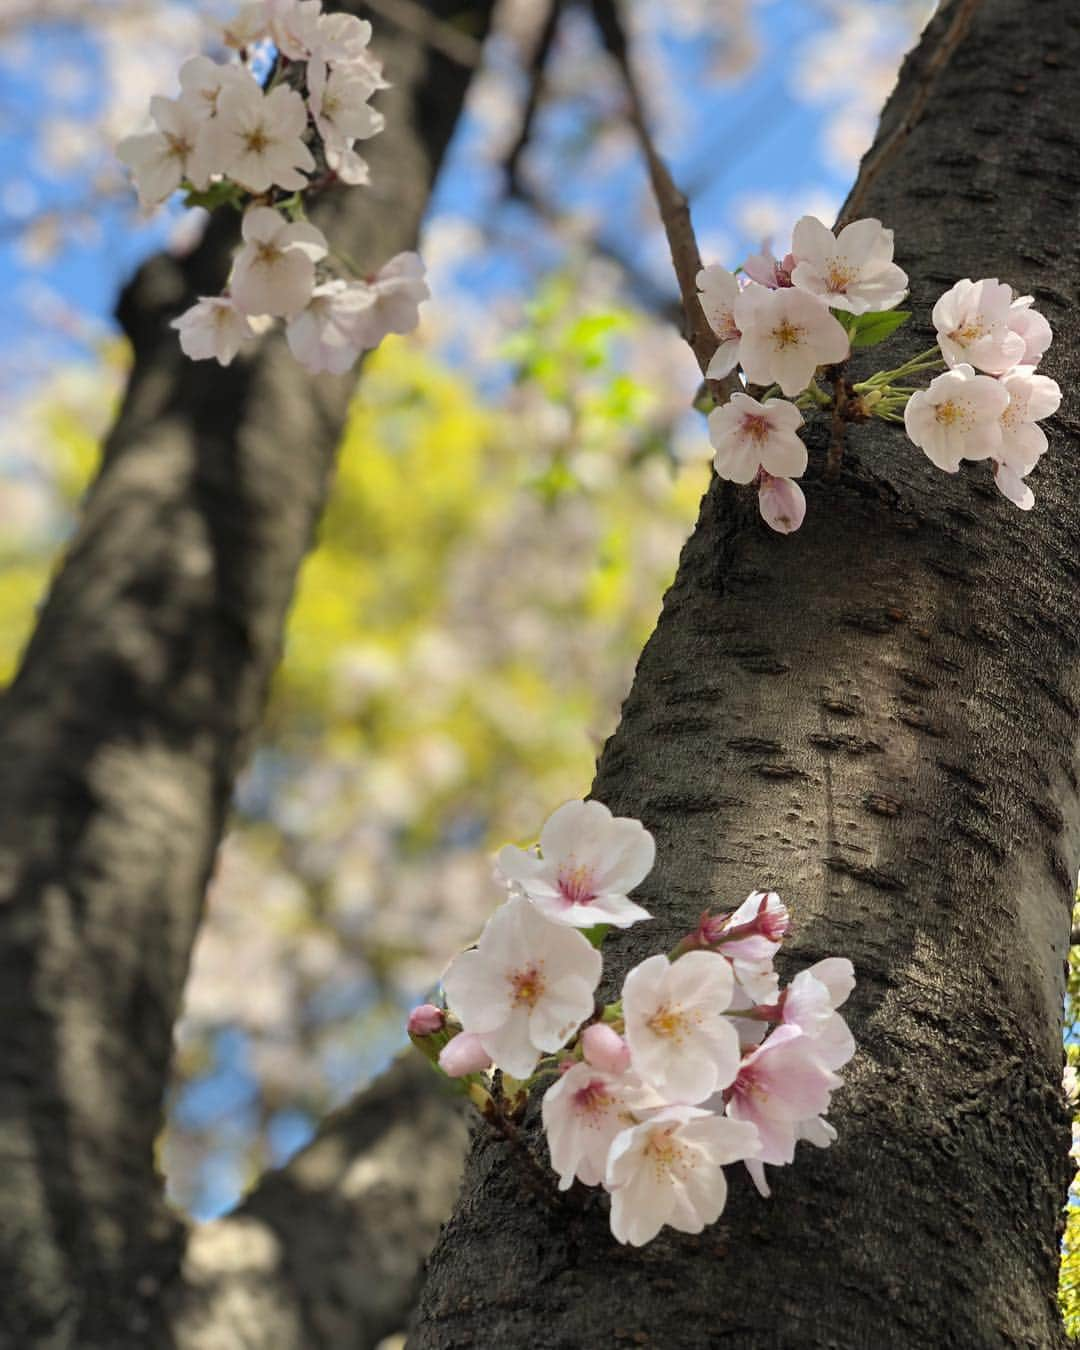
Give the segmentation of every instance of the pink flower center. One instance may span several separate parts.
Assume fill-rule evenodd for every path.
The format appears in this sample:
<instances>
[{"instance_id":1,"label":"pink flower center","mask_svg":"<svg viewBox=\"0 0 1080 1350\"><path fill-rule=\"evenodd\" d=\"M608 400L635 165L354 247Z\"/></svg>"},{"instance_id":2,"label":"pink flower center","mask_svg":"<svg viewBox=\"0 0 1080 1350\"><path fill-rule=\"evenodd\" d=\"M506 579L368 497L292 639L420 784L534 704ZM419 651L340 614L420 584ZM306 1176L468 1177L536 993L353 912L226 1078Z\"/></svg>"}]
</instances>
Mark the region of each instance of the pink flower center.
<instances>
[{"instance_id":1,"label":"pink flower center","mask_svg":"<svg viewBox=\"0 0 1080 1350\"><path fill-rule=\"evenodd\" d=\"M596 1119L605 1114L614 1101L602 1079L597 1078L591 1080L576 1091L573 1096L573 1103L576 1111L592 1118L591 1123L595 1123Z\"/></svg>"},{"instance_id":2,"label":"pink flower center","mask_svg":"<svg viewBox=\"0 0 1080 1350\"><path fill-rule=\"evenodd\" d=\"M515 1007L524 1006L532 1009L543 994L546 986L543 974L543 962L537 962L508 974L507 978L511 988L512 1001Z\"/></svg>"},{"instance_id":3,"label":"pink flower center","mask_svg":"<svg viewBox=\"0 0 1080 1350\"><path fill-rule=\"evenodd\" d=\"M593 870L583 863L575 867L562 867L558 875L558 888L564 900L569 904L588 905L595 897Z\"/></svg>"},{"instance_id":4,"label":"pink flower center","mask_svg":"<svg viewBox=\"0 0 1080 1350\"><path fill-rule=\"evenodd\" d=\"M756 445L760 445L768 439L771 430L771 426L767 415L761 414L745 413L742 419L741 428L742 434Z\"/></svg>"}]
</instances>

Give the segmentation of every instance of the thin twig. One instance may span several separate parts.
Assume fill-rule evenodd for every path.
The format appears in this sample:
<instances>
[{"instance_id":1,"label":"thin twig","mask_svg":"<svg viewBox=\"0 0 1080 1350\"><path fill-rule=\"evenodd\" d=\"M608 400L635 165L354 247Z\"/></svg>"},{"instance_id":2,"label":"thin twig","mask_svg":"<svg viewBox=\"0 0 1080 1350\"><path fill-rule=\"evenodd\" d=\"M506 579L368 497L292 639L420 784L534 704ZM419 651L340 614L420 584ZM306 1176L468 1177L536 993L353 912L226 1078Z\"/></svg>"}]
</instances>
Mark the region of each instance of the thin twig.
<instances>
[{"instance_id":1,"label":"thin twig","mask_svg":"<svg viewBox=\"0 0 1080 1350\"><path fill-rule=\"evenodd\" d=\"M849 388L846 376L847 361L843 361L829 370L833 392L833 403L829 444L824 475L826 481L835 482L839 477L844 451L846 430Z\"/></svg>"},{"instance_id":2,"label":"thin twig","mask_svg":"<svg viewBox=\"0 0 1080 1350\"><path fill-rule=\"evenodd\" d=\"M869 189L884 166L920 121L937 78L946 66L965 35L981 0L957 0L951 22L934 49L918 79L913 96L907 110L893 131L864 159L858 178L836 224L838 230L858 215Z\"/></svg>"},{"instance_id":3,"label":"thin twig","mask_svg":"<svg viewBox=\"0 0 1080 1350\"><path fill-rule=\"evenodd\" d=\"M547 12L529 62L529 89L518 134L505 160L505 167L508 189L512 195L520 195L520 161L531 139L536 116L542 101L546 69L554 44L562 9L562 0L549 0Z\"/></svg>"},{"instance_id":4,"label":"thin twig","mask_svg":"<svg viewBox=\"0 0 1080 1350\"><path fill-rule=\"evenodd\" d=\"M629 102L629 116L647 165L650 181L667 238L682 300L685 337L704 375L720 341L708 323L700 302L696 281L702 263L686 197L678 189L656 148L649 130L643 101L632 66L627 43L614 0L593 0L593 13L605 46L619 68ZM729 376L720 381L708 381L713 392L720 402L739 386L736 377Z\"/></svg>"},{"instance_id":5,"label":"thin twig","mask_svg":"<svg viewBox=\"0 0 1080 1350\"><path fill-rule=\"evenodd\" d=\"M483 45L473 37L430 13L416 0L365 0L366 8L393 22L400 28L413 34L430 47L464 68L471 69L480 66Z\"/></svg>"}]
</instances>

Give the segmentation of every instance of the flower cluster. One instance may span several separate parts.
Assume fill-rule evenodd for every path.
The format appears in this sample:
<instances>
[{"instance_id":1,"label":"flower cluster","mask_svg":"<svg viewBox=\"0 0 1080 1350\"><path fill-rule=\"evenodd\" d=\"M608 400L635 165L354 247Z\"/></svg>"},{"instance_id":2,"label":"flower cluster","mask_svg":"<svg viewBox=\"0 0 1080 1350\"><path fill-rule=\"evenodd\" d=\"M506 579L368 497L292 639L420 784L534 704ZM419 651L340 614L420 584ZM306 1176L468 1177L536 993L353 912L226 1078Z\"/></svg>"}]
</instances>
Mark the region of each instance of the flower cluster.
<instances>
[{"instance_id":1,"label":"flower cluster","mask_svg":"<svg viewBox=\"0 0 1080 1350\"><path fill-rule=\"evenodd\" d=\"M448 1076L463 1080L472 1098L490 1118L497 1119L505 1101L521 1103L532 1085L552 1076L540 1109L558 1187L601 1185L611 1196L611 1229L618 1241L641 1246L666 1226L695 1234L718 1218L726 1202L725 1164L743 1161L762 1195L769 1195L764 1166L790 1164L800 1139L825 1148L837 1137L825 1114L855 1043L838 1009L855 985L851 962L838 957L819 961L782 989L773 962L789 926L788 911L774 892L754 892L734 912L704 917L671 953L649 956L626 975L618 1001L604 1007L595 1002L603 964L598 945L610 926L625 928L652 917L627 894L645 879L655 859L654 840L638 821L614 816L598 801L565 803L545 823L537 850L502 849L495 870L510 895L488 922L476 946L453 959L443 976L446 1009L428 1003L412 1011L408 1027L413 1040ZM483 1074L500 1070L500 1093L492 1097Z\"/></svg>"},{"instance_id":2,"label":"flower cluster","mask_svg":"<svg viewBox=\"0 0 1080 1350\"><path fill-rule=\"evenodd\" d=\"M705 375L720 381L739 368L744 386L759 386L756 397L740 390L708 415L716 474L734 482L756 484L761 515L774 530L787 534L801 526L807 503L796 479L806 471L809 456L799 434L808 408L831 409L835 431L826 473L837 471L843 444L836 441L835 425L876 417L905 424L909 436L939 468L956 473L962 459L991 459L1000 490L1025 511L1035 500L1024 480L1048 446L1038 421L1057 410L1061 393L1054 381L1034 371L1052 338L1049 325L1028 296L1018 296L998 280L960 281L937 302L932 313L940 344L898 367L852 385L842 371L853 348L876 346L911 316L896 308L906 294L907 276L893 261L893 233L874 219L858 220L835 234L813 216L804 216L795 226L790 251L778 260L767 251L749 258L735 274L713 264L696 277L703 312L719 343ZM909 376L943 366L950 368L923 391L901 382ZM824 370L834 387L831 396L817 382Z\"/></svg>"},{"instance_id":3,"label":"flower cluster","mask_svg":"<svg viewBox=\"0 0 1080 1350\"><path fill-rule=\"evenodd\" d=\"M228 366L242 346L281 318L285 321L288 346L298 361L312 372L345 373L362 351L375 347L389 333L407 333L417 326L419 304L429 295L418 255L401 253L376 272L343 277L331 268L331 250L323 233L304 219L304 200L335 182L356 186L368 182L368 167L355 146L383 130L384 118L369 102L386 84L379 63L370 52L371 25L349 14L322 14L321 0L254 0L223 30L224 41L238 51L238 61L220 64L204 56L193 57L180 68L181 97L151 99L153 130L125 138L117 155L130 167L142 205L152 208L183 188L189 205L230 206L243 211L242 238L224 294L204 298L174 321L183 351L192 359L215 359ZM277 53L266 85L256 80L247 58L269 42ZM353 271L346 258L334 258L335 265Z\"/></svg>"},{"instance_id":4,"label":"flower cluster","mask_svg":"<svg viewBox=\"0 0 1080 1350\"><path fill-rule=\"evenodd\" d=\"M912 393L903 411L907 433L937 467L954 474L963 460L991 459L998 489L1023 510L1031 510L1035 498L1025 479L1049 446L1039 421L1056 413L1062 397L1058 383L1035 370L1053 339L1049 323L1033 307L1033 296L1016 296L1009 286L994 279L960 280L936 302L932 315L942 359L949 369L932 380L928 389Z\"/></svg>"}]
</instances>

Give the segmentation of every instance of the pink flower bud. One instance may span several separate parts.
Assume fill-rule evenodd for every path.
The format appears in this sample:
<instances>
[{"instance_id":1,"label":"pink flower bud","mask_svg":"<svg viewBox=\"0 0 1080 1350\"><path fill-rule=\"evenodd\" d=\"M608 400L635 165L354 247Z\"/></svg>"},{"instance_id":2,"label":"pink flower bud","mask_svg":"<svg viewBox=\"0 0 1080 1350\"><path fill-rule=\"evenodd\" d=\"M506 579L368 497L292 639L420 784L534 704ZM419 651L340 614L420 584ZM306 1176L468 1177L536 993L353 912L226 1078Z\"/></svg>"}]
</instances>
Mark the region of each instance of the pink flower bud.
<instances>
[{"instance_id":1,"label":"pink flower bud","mask_svg":"<svg viewBox=\"0 0 1080 1350\"><path fill-rule=\"evenodd\" d=\"M795 531L802 525L805 516L806 504L804 495L798 484L789 478L773 476L761 470L759 488L759 510L764 521L775 531L787 534Z\"/></svg>"},{"instance_id":2,"label":"pink flower bud","mask_svg":"<svg viewBox=\"0 0 1080 1350\"><path fill-rule=\"evenodd\" d=\"M609 1026L602 1023L595 1023L587 1027L582 1037L582 1045L585 1058L592 1067L611 1073L622 1073L630 1067L630 1051L624 1039Z\"/></svg>"},{"instance_id":3,"label":"pink flower bud","mask_svg":"<svg viewBox=\"0 0 1080 1350\"><path fill-rule=\"evenodd\" d=\"M442 1030L445 1023L445 1015L441 1009L431 1004L423 1004L414 1008L410 1013L407 1026L408 1035L421 1037L431 1035Z\"/></svg>"},{"instance_id":4,"label":"pink flower bud","mask_svg":"<svg viewBox=\"0 0 1080 1350\"><path fill-rule=\"evenodd\" d=\"M474 1033L460 1033L448 1042L439 1055L439 1065L448 1076L454 1078L461 1077L487 1069L491 1063L491 1057L483 1048L479 1036Z\"/></svg>"}]
</instances>

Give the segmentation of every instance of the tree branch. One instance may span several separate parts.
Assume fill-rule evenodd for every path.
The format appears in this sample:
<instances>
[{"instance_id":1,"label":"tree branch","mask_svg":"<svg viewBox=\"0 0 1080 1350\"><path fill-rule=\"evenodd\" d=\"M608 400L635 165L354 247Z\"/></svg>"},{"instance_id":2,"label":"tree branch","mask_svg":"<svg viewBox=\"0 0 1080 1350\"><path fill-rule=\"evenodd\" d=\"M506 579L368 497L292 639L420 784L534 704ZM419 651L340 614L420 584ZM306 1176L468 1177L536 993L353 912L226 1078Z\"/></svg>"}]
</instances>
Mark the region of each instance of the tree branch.
<instances>
[{"instance_id":1,"label":"tree branch","mask_svg":"<svg viewBox=\"0 0 1080 1350\"><path fill-rule=\"evenodd\" d=\"M5 1327L17 1346L121 1347L128 1343L140 1280L165 1283L179 1255L181 1227L163 1204L153 1161L176 1018L205 888L237 773L250 751L279 651L285 612L326 493L354 379L309 376L290 358L280 332L228 369L184 359L167 322L198 295L218 292L226 274L237 222L215 219L198 249L182 262L162 255L145 265L122 297L119 314L136 350L130 383L83 516L16 678L0 704L0 1213L0 1299ZM312 213L320 226L351 253L376 263L414 244L433 178L464 98L469 73L402 30L383 24L376 40L394 87L380 98L388 129L368 147L374 187L365 191L330 191ZM469 14L483 33L493 0L432 0L436 17Z\"/></svg>"},{"instance_id":2,"label":"tree branch","mask_svg":"<svg viewBox=\"0 0 1080 1350\"><path fill-rule=\"evenodd\" d=\"M264 1350L373 1350L384 1337L405 1327L414 1302L421 1267L456 1197L468 1134L461 1101L418 1054L407 1050L391 1069L341 1111L326 1119L315 1141L281 1169L268 1174L231 1216L194 1229L189 1235L179 1279L165 1289L153 1317L161 1340L168 1333L176 1350L208 1350L249 1345Z\"/></svg>"}]
</instances>

